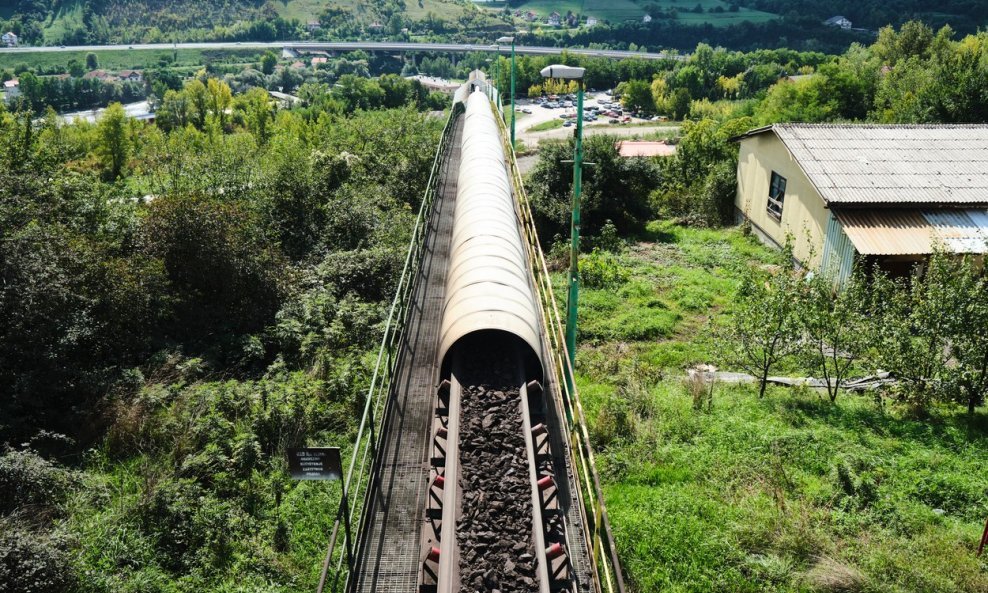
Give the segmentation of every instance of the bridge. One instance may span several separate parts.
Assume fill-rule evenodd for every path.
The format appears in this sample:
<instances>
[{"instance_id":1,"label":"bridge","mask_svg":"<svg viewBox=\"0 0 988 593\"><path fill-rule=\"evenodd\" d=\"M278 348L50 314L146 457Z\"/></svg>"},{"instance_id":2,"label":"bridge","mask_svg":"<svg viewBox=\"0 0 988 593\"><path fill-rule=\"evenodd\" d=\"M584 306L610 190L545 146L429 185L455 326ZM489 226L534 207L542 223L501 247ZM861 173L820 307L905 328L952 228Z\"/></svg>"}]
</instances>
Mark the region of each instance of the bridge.
<instances>
[{"instance_id":1,"label":"bridge","mask_svg":"<svg viewBox=\"0 0 988 593\"><path fill-rule=\"evenodd\" d=\"M47 46L0 48L0 55L25 53L78 52L117 51L122 50L163 50L184 49L207 50L235 50L248 49L291 50L299 52L323 51L333 53L360 50L374 52L406 53L411 52L461 53L476 52L492 52L497 51L489 44L422 43L406 42L316 42L276 41L272 42L209 42L187 43L164 43L117 45ZM601 57L613 59L634 58L652 60L685 59L681 55L662 52L653 53L612 50L517 45L515 49L516 53L527 55L558 55L564 52L575 55Z\"/></svg>"},{"instance_id":2,"label":"bridge","mask_svg":"<svg viewBox=\"0 0 988 593\"><path fill-rule=\"evenodd\" d=\"M389 316L343 486L353 504L341 507L325 560L319 589L357 593L451 593L457 591L624 593L624 586L580 402L575 391L559 313L496 90L480 76L459 88L441 137Z\"/></svg>"}]
</instances>

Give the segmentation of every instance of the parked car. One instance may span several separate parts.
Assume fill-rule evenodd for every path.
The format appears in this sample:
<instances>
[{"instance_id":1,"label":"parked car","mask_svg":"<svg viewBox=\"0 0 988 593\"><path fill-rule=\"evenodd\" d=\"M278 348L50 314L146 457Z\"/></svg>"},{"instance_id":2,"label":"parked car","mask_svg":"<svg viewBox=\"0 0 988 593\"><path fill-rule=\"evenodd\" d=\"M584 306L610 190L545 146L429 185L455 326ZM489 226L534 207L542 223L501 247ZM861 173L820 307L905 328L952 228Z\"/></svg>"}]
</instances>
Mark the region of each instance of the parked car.
<instances>
[{"instance_id":1,"label":"parked car","mask_svg":"<svg viewBox=\"0 0 988 593\"><path fill-rule=\"evenodd\" d=\"M531 114L532 112L532 110L528 108L522 108L521 111L522 112L526 114Z\"/></svg>"},{"instance_id":2,"label":"parked car","mask_svg":"<svg viewBox=\"0 0 988 593\"><path fill-rule=\"evenodd\" d=\"M568 108L570 108L574 106L572 101L568 100L567 100L563 102L563 107Z\"/></svg>"},{"instance_id":3,"label":"parked car","mask_svg":"<svg viewBox=\"0 0 988 593\"><path fill-rule=\"evenodd\" d=\"M610 124L618 124L620 123L618 119L612 118L608 120L609 125Z\"/></svg>"},{"instance_id":4,"label":"parked car","mask_svg":"<svg viewBox=\"0 0 988 593\"><path fill-rule=\"evenodd\" d=\"M563 126L566 127L570 127L573 125L573 121L569 120L563 122Z\"/></svg>"}]
</instances>

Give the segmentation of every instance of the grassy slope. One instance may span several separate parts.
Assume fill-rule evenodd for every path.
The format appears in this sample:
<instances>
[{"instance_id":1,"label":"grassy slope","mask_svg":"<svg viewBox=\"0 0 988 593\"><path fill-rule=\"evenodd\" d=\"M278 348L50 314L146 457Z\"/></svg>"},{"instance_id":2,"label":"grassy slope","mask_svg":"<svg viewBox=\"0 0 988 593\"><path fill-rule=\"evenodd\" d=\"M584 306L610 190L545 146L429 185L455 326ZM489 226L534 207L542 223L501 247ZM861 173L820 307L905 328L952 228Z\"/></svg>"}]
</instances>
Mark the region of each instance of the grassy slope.
<instances>
[{"instance_id":1,"label":"grassy slope","mask_svg":"<svg viewBox=\"0 0 988 593\"><path fill-rule=\"evenodd\" d=\"M50 21L43 23L43 32L46 43L52 43L63 38L64 33L74 29L83 27L83 20L82 3L77 1L70 1L68 2L62 2L57 12Z\"/></svg>"},{"instance_id":2,"label":"grassy slope","mask_svg":"<svg viewBox=\"0 0 988 593\"><path fill-rule=\"evenodd\" d=\"M543 16L555 11L565 15L567 11L602 18L614 22L629 20L640 20L645 13L643 7L647 4L654 4L665 9L675 8L679 11L677 22L684 24L702 24L709 23L716 26L723 26L746 20L754 22L761 22L777 18L775 14L744 8L734 13L726 12L727 4L718 0L685 0L681 1L671 0L656 0L647 2L640 0L530 0L518 6L522 11L531 10ZM722 13L696 13L686 12L698 4L708 11L718 5L726 10Z\"/></svg>"},{"instance_id":3,"label":"grassy slope","mask_svg":"<svg viewBox=\"0 0 988 593\"><path fill-rule=\"evenodd\" d=\"M774 255L736 230L711 231L652 224L648 242L635 245L619 256L624 278L603 289L583 291L578 378L605 483L605 494L625 569L637 591L838 591L843 584L853 591L988 591L988 564L974 557L988 501L988 419L983 412L972 422L957 410L945 410L926 422L910 418L891 405L882 410L870 398L842 396L834 406L814 392L772 389L763 401L747 386L716 386L710 406L697 411L680 376L688 364L717 360L705 327L724 319L738 273L746 266L770 262Z\"/></svg>"},{"instance_id":4,"label":"grassy slope","mask_svg":"<svg viewBox=\"0 0 988 593\"><path fill-rule=\"evenodd\" d=\"M283 18L295 18L303 22L317 18L328 4L354 9L359 15L362 3L358 0L335 0L331 3L324 0L283 0L275 3L275 7ZM406 4L405 14L410 18L417 20L423 19L429 12L448 21L455 20L464 14L466 9L463 3L450 0L409 0Z\"/></svg>"}]
</instances>

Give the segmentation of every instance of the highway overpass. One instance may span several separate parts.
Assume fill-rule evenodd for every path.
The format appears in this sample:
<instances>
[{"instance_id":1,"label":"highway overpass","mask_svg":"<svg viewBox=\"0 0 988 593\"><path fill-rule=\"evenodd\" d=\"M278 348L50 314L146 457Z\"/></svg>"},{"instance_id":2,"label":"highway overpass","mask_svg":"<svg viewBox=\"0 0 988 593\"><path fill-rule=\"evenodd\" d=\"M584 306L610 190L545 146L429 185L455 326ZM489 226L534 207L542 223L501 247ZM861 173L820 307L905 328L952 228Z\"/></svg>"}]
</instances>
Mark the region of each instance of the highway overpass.
<instances>
[{"instance_id":1,"label":"highway overpass","mask_svg":"<svg viewBox=\"0 0 988 593\"><path fill-rule=\"evenodd\" d=\"M2 66L3 56L9 54L46 52L89 52L123 50L159 50L182 49L218 50L260 49L282 50L344 52L357 50L393 52L439 52L443 53L494 52L494 46L483 44L428 43L396 42L311 42L280 41L276 42L219 42L112 45L51 46L0 48L0 66ZM516 45L516 53L526 55L557 55L564 51L571 54L615 59L634 58L653 60L672 59L684 59L677 54L635 52L631 51ZM503 53L507 47L502 46Z\"/></svg>"}]
</instances>

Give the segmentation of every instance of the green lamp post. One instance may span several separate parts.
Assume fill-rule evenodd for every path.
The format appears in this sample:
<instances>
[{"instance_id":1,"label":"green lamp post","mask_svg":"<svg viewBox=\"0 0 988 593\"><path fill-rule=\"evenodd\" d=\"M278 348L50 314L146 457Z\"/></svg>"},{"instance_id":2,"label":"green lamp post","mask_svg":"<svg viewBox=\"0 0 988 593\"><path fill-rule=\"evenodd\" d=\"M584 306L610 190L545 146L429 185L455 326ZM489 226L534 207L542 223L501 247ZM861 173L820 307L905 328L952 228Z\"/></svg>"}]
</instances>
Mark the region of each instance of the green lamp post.
<instances>
[{"instance_id":1,"label":"green lamp post","mask_svg":"<svg viewBox=\"0 0 988 593\"><path fill-rule=\"evenodd\" d=\"M582 179L583 151L582 143L583 129L583 81L585 68L562 65L551 65L541 69L541 75L545 78L554 78L568 80L576 80L578 84L577 117L575 143L571 229L571 240L569 282L565 336L571 370L575 368L577 315L579 294L579 266L578 262L580 233L580 203ZM567 381L571 381L573 376L567 375ZM573 386L569 384L571 391Z\"/></svg>"},{"instance_id":2,"label":"green lamp post","mask_svg":"<svg viewBox=\"0 0 988 593\"><path fill-rule=\"evenodd\" d=\"M515 109L515 36L506 36L498 39L497 43L511 43L511 66L510 89L511 119L510 138L512 149L515 145L515 120L516 116Z\"/></svg>"}]
</instances>

